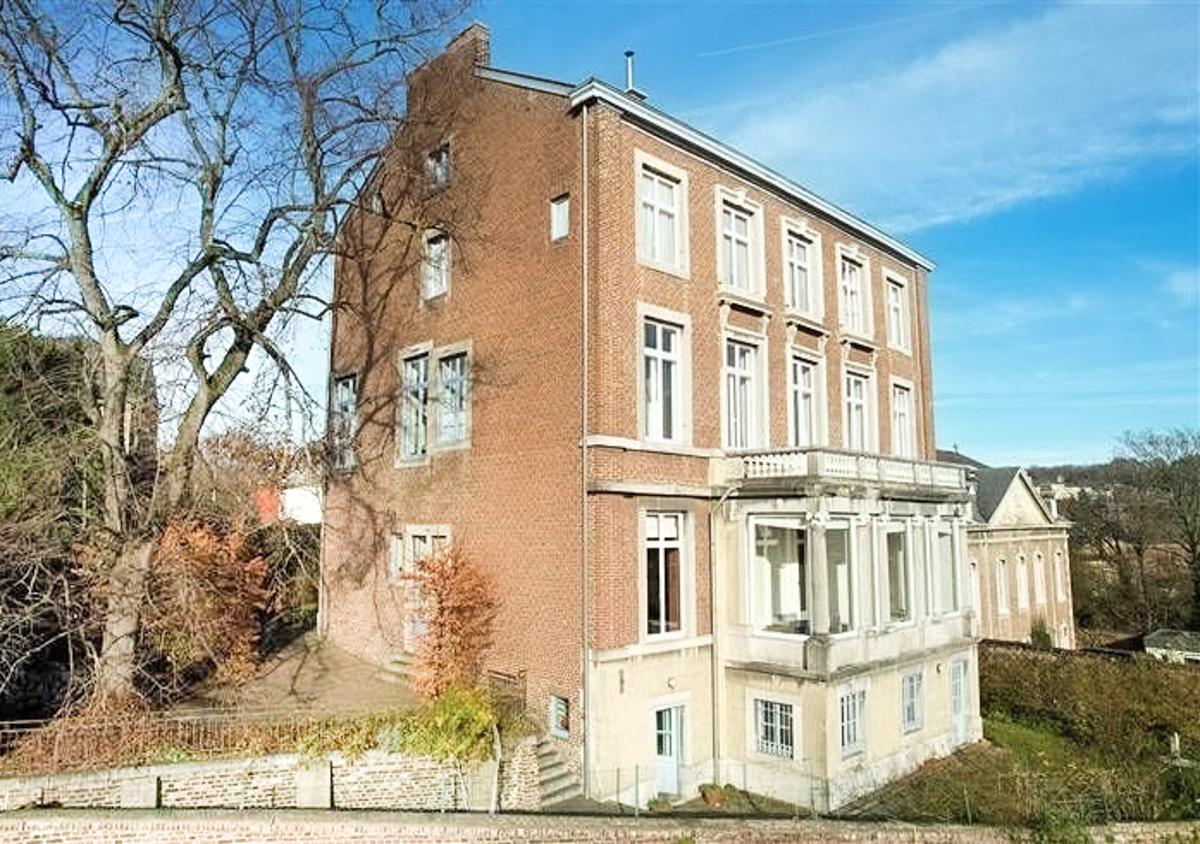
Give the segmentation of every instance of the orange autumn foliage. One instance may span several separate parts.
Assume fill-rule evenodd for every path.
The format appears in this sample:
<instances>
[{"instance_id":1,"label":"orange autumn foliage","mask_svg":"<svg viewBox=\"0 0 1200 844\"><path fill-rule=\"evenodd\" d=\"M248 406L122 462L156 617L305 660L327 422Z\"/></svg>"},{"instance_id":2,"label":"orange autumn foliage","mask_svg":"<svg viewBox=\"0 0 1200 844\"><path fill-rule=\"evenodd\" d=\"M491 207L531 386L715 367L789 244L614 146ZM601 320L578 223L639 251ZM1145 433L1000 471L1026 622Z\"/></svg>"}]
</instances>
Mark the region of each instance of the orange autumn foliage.
<instances>
[{"instance_id":1,"label":"orange autumn foliage","mask_svg":"<svg viewBox=\"0 0 1200 844\"><path fill-rule=\"evenodd\" d=\"M484 657L492 642L493 626L497 608L492 581L480 568L462 553L452 549L426 558L419 564L416 579L420 592L425 631L421 641L416 682L417 691L425 698L435 698L451 687L470 687L480 680Z\"/></svg>"},{"instance_id":2,"label":"orange autumn foliage","mask_svg":"<svg viewBox=\"0 0 1200 844\"><path fill-rule=\"evenodd\" d=\"M223 528L203 521L172 522L163 532L155 555L150 588L151 593L143 628L147 643L168 662L172 673L179 679L192 671L212 669L225 676L242 676L252 671L258 652L261 612L267 600L265 560L252 552L243 529Z\"/></svg>"}]
</instances>

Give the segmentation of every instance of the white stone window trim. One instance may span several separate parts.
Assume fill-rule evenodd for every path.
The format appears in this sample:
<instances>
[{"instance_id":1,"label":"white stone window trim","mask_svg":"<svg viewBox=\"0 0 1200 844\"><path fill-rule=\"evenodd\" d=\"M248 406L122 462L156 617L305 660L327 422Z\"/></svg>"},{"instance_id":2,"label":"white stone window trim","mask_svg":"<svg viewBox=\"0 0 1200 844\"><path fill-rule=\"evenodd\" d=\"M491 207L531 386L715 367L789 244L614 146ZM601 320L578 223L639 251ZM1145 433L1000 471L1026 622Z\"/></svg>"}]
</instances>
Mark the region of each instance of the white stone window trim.
<instances>
[{"instance_id":1,"label":"white stone window trim","mask_svg":"<svg viewBox=\"0 0 1200 844\"><path fill-rule=\"evenodd\" d=\"M794 530L804 533L806 554L805 567L805 582L801 585L811 621L816 599L813 578L813 565L814 559L811 555L812 544L816 541L816 533L812 529L812 514L800 511L756 511L748 514L744 521L743 543L746 550L742 557L742 583L749 584L754 582L754 569L756 561L756 528L761 525ZM750 635L760 638L797 643L807 640L811 634L764 630L758 623L760 611L756 598L756 590L747 588L742 590L741 611L743 623L750 629ZM821 600L829 600L826 595Z\"/></svg>"},{"instance_id":2,"label":"white stone window trim","mask_svg":"<svg viewBox=\"0 0 1200 844\"><path fill-rule=\"evenodd\" d=\"M1028 610L1030 603L1030 598L1029 594L1030 588L1028 560L1026 554L1022 552L1017 555L1016 581L1017 605L1017 610Z\"/></svg>"},{"instance_id":3,"label":"white stone window trim","mask_svg":"<svg viewBox=\"0 0 1200 844\"><path fill-rule=\"evenodd\" d=\"M692 388L692 320L688 314L638 301L635 346L637 353L637 438L639 442L684 447L690 447L693 441ZM644 325L647 320L672 325L680 329L678 368L679 391L677 406L677 435L669 439L647 437L647 421L645 417L646 402L644 376Z\"/></svg>"},{"instance_id":4,"label":"white stone window trim","mask_svg":"<svg viewBox=\"0 0 1200 844\"><path fill-rule=\"evenodd\" d=\"M1033 556L1033 570L1034 598L1036 606L1044 608L1047 603L1047 587L1046 564L1045 555L1040 551L1036 551Z\"/></svg>"},{"instance_id":5,"label":"white stone window trim","mask_svg":"<svg viewBox=\"0 0 1200 844\"><path fill-rule=\"evenodd\" d=\"M694 554L694 520L690 511L671 507L670 502L662 502L665 506L646 506L638 508L637 515L638 557L637 561L638 581L639 642L644 645L659 643L682 642L696 638L696 621L695 617L696 593ZM680 517L680 630L650 635L647 624L648 604L648 585L645 567L647 547L646 518L651 515L676 515Z\"/></svg>"},{"instance_id":6,"label":"white stone window trim","mask_svg":"<svg viewBox=\"0 0 1200 844\"><path fill-rule=\"evenodd\" d=\"M905 355L912 356L913 316L913 285L911 279L891 268L883 267L883 280L885 321L888 347ZM902 314L903 336L899 338L893 336L891 315L890 290L891 284L902 288Z\"/></svg>"},{"instance_id":7,"label":"white stone window trim","mask_svg":"<svg viewBox=\"0 0 1200 844\"><path fill-rule=\"evenodd\" d=\"M634 149L634 188L633 193L636 261L640 265L685 279L690 279L690 255L689 242L690 232L688 214L689 203L688 174L686 170L671 164L640 149ZM677 187L675 213L676 218L675 259L672 263L659 261L648 254L649 249L644 240L642 222L641 176L646 169L675 182Z\"/></svg>"},{"instance_id":8,"label":"white stone window trim","mask_svg":"<svg viewBox=\"0 0 1200 844\"><path fill-rule=\"evenodd\" d=\"M963 552L959 542L959 520L940 519L931 521L929 525L929 542L931 549L931 559L934 567L933 576L935 595L933 615L941 617L960 615L967 609L964 593L963 564ZM940 539L943 534L950 535L950 570L954 591L954 605L947 608L942 606L948 599L941 594L942 589L941 567L944 563L940 554Z\"/></svg>"},{"instance_id":9,"label":"white stone window trim","mask_svg":"<svg viewBox=\"0 0 1200 844\"><path fill-rule=\"evenodd\" d=\"M714 212L717 285L721 292L756 302L764 302L766 290L765 269L765 244L764 207L749 197L744 188L734 188L718 184L714 188ZM723 216L726 206L744 213L748 219L748 259L749 285L744 289L726 283L722 243L724 235Z\"/></svg>"},{"instance_id":10,"label":"white stone window trim","mask_svg":"<svg viewBox=\"0 0 1200 844\"><path fill-rule=\"evenodd\" d=\"M925 701L924 676L924 666L913 670L908 670L903 672L900 677L901 723L902 732L906 735L920 731L924 725L924 705ZM910 682L915 679L914 718L909 720L908 694L911 687Z\"/></svg>"},{"instance_id":11,"label":"white stone window trim","mask_svg":"<svg viewBox=\"0 0 1200 844\"><path fill-rule=\"evenodd\" d=\"M780 246L782 281L786 314L799 316L821 323L824 319L825 312L823 242L820 232L810 226L806 219L783 216L780 221ZM810 242L809 251L810 255L808 263L809 295L810 300L807 307L799 307L792 299L788 259L788 239L792 234Z\"/></svg>"},{"instance_id":12,"label":"white stone window trim","mask_svg":"<svg viewBox=\"0 0 1200 844\"><path fill-rule=\"evenodd\" d=\"M841 334L873 342L875 333L874 326L873 290L871 260L857 244L837 242L835 246L835 268L837 283L838 325ZM863 326L861 331L848 327L847 316L847 305L843 297L842 284L842 264L844 259L860 265Z\"/></svg>"},{"instance_id":13,"label":"white stone window trim","mask_svg":"<svg viewBox=\"0 0 1200 844\"><path fill-rule=\"evenodd\" d=\"M769 441L769 398L770 394L768 380L768 337L764 334L726 325L720 334L719 361L720 432L722 451L728 455L767 448ZM726 355L728 342L733 342L757 347L754 376L757 383L752 395L754 416L753 425L754 440L745 447L729 447L728 395Z\"/></svg>"},{"instance_id":14,"label":"white stone window trim","mask_svg":"<svg viewBox=\"0 0 1200 844\"><path fill-rule=\"evenodd\" d=\"M1055 551L1054 556L1056 601L1061 602L1066 600L1068 591L1066 584L1067 578L1065 554L1061 551Z\"/></svg>"},{"instance_id":15,"label":"white stone window trim","mask_svg":"<svg viewBox=\"0 0 1200 844\"><path fill-rule=\"evenodd\" d=\"M473 341L469 339L435 347L432 341L425 341L408 346L396 352L398 402L395 412L394 435L394 469L426 465L435 455L470 448L472 439L474 395L475 391ZM425 409L425 453L406 457L403 450L404 368L405 361L422 356L427 358ZM466 399L465 406L464 435L461 439L445 442L440 441L440 361L457 354L465 354Z\"/></svg>"},{"instance_id":16,"label":"white stone window trim","mask_svg":"<svg viewBox=\"0 0 1200 844\"><path fill-rule=\"evenodd\" d=\"M747 757L769 763L786 765L804 757L802 745L803 741L802 723L803 715L803 699L801 695L784 688L761 688L753 686L746 686L743 691L745 732L745 752ZM759 700L792 707L792 756L787 756L764 752L758 748L758 731L757 704Z\"/></svg>"},{"instance_id":17,"label":"white stone window trim","mask_svg":"<svg viewBox=\"0 0 1200 844\"><path fill-rule=\"evenodd\" d=\"M819 537L819 541L826 544L824 550L825 565L828 566L828 533L843 530L847 533L848 587L851 593L848 604L852 622L848 630L841 631L832 631L832 613L828 613L830 625L829 638L834 641L850 639L859 637L863 631L870 629L871 625L863 616L863 601L862 590L864 586L861 570L864 563L858 528L863 522L856 514L838 514L830 516L822 522L820 531L814 531L815 537ZM814 601L823 599L828 604L830 594L818 597L814 597ZM832 590L832 584L827 576L826 583L827 590Z\"/></svg>"},{"instance_id":18,"label":"white stone window trim","mask_svg":"<svg viewBox=\"0 0 1200 844\"><path fill-rule=\"evenodd\" d=\"M824 354L806 347L789 343L787 365L787 419L789 448L824 447L828 441L828 409L826 359ZM797 387L795 381L794 362L798 359L814 367L814 418L815 426L811 444L801 444L796 441L796 434L794 393Z\"/></svg>"},{"instance_id":19,"label":"white stone window trim","mask_svg":"<svg viewBox=\"0 0 1200 844\"><path fill-rule=\"evenodd\" d=\"M888 401L891 448L891 455L904 459L916 460L920 451L918 444L920 440L917 422L918 417L917 408L917 394L915 384L912 380L892 374L889 378ZM895 402L897 388L907 390L909 398L909 423L907 441L907 454L898 448L896 408Z\"/></svg>"},{"instance_id":20,"label":"white stone window trim","mask_svg":"<svg viewBox=\"0 0 1200 844\"><path fill-rule=\"evenodd\" d=\"M878 416L878 395L877 374L874 367L844 361L842 368L841 388L842 446L846 451L858 451L862 453L879 453ZM864 439L863 448L856 450L851 447L848 407L848 380L851 375L867 379L864 391L865 410L864 415Z\"/></svg>"},{"instance_id":21,"label":"white stone window trim","mask_svg":"<svg viewBox=\"0 0 1200 844\"><path fill-rule=\"evenodd\" d=\"M435 553L434 545L438 538L444 537L444 545L448 548L453 542L451 526L447 524L404 524L400 531L392 534L394 542L399 540L399 549L393 544L389 551L387 578L390 583L397 584L406 582L416 575L419 561L415 556L412 550L413 539L419 537L427 539L431 552Z\"/></svg>"}]
</instances>

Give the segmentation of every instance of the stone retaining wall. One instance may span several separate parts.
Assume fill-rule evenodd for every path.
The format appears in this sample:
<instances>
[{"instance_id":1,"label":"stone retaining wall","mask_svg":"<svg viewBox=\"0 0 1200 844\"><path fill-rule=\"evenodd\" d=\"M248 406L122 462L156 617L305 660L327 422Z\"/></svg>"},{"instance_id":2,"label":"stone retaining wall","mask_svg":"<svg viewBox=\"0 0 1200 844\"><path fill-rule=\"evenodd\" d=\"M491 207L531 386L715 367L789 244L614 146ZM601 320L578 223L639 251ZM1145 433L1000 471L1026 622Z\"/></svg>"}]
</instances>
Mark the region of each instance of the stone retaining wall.
<instances>
[{"instance_id":1,"label":"stone retaining wall","mask_svg":"<svg viewBox=\"0 0 1200 844\"><path fill-rule=\"evenodd\" d=\"M84 844L168 844L232 842L255 844L262 842L361 844L498 841L547 842L745 842L749 844L772 842L876 842L880 844L950 844L954 842L1006 844L1023 839L1011 831L985 827L852 823L813 821L603 817L591 818L519 815L408 814L357 812L281 811L89 811L41 810L0 815L0 844L64 844L69 841ZM1168 841L1190 844L1200 839L1200 824L1123 824L1092 831L1094 841L1121 844Z\"/></svg>"},{"instance_id":2,"label":"stone retaining wall","mask_svg":"<svg viewBox=\"0 0 1200 844\"><path fill-rule=\"evenodd\" d=\"M339 755L320 760L284 755L115 769L106 771L0 779L0 811L39 807L84 808L303 808L457 810L489 810L496 766L491 760L464 767L431 759L372 751L352 760ZM531 739L515 745L501 765L499 805L504 810L537 810L539 803L536 745Z\"/></svg>"}]
</instances>

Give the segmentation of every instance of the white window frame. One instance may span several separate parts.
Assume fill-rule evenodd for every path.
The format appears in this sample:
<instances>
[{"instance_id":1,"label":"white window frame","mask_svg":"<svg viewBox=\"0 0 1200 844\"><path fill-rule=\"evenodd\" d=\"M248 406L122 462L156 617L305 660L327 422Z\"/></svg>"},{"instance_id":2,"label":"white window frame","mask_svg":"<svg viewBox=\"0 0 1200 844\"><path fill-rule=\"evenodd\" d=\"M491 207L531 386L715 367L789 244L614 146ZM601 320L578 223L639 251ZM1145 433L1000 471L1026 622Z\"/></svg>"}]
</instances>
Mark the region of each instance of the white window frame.
<instances>
[{"instance_id":1,"label":"white window frame","mask_svg":"<svg viewBox=\"0 0 1200 844\"><path fill-rule=\"evenodd\" d=\"M869 722L866 702L868 689L864 682L841 687L837 694L839 719L839 744L842 760L865 752L867 747L867 726Z\"/></svg>"},{"instance_id":2,"label":"white window frame","mask_svg":"<svg viewBox=\"0 0 1200 844\"><path fill-rule=\"evenodd\" d=\"M826 443L827 429L825 360L823 355L801 347L791 346L788 359L788 399L787 404L788 420L788 441L791 448L818 447ZM797 364L806 365L812 369L812 425L807 442L799 442L797 426L797 400L800 396L801 386L797 381Z\"/></svg>"},{"instance_id":3,"label":"white window frame","mask_svg":"<svg viewBox=\"0 0 1200 844\"><path fill-rule=\"evenodd\" d=\"M433 228L425 231L423 238L423 245L421 265L421 284L422 300L429 301L450 294L452 255L451 239L444 230ZM444 245L440 263L432 259L432 245L440 240Z\"/></svg>"},{"instance_id":4,"label":"white window frame","mask_svg":"<svg viewBox=\"0 0 1200 844\"><path fill-rule=\"evenodd\" d=\"M746 299L761 301L765 296L763 217L763 206L747 197L745 191L717 185L714 190L717 272L718 287L723 292ZM736 238L735 234L725 231L725 216L727 212L733 215L743 215L746 219L747 278L744 284L736 284L728 280L736 261L726 261L724 243L727 238ZM731 247L730 259L735 253Z\"/></svg>"},{"instance_id":5,"label":"white window frame","mask_svg":"<svg viewBox=\"0 0 1200 844\"><path fill-rule=\"evenodd\" d=\"M923 726L924 693L923 682L923 668L903 674L901 678L901 721L903 733L907 734L919 731Z\"/></svg>"},{"instance_id":6,"label":"white window frame","mask_svg":"<svg viewBox=\"0 0 1200 844\"><path fill-rule=\"evenodd\" d=\"M891 451L894 456L915 461L917 456L916 393L914 384L910 381L893 375L890 380L890 389L889 402L891 413ZM901 419L901 406L898 398L901 393L907 394L907 421Z\"/></svg>"},{"instance_id":7,"label":"white window frame","mask_svg":"<svg viewBox=\"0 0 1200 844\"><path fill-rule=\"evenodd\" d=\"M395 425L395 453L394 466L399 467L421 465L437 454L471 447L473 426L474 380L473 341L467 340L436 347L429 341L415 344L397 352L397 403ZM443 408L442 361L460 355L464 356L464 415L459 436L450 439L444 438L441 417ZM426 375L423 410L424 430L424 451L411 454L406 447L406 424L409 407L406 382L407 362L423 357L426 362Z\"/></svg>"},{"instance_id":8,"label":"white window frame","mask_svg":"<svg viewBox=\"0 0 1200 844\"><path fill-rule=\"evenodd\" d=\"M1017 557L1016 582L1017 590L1017 606L1018 610L1025 610L1029 608L1029 577L1027 556L1023 553L1019 553Z\"/></svg>"},{"instance_id":9,"label":"white window frame","mask_svg":"<svg viewBox=\"0 0 1200 844\"><path fill-rule=\"evenodd\" d=\"M681 393L684 326L647 316L641 318L641 357L639 369L641 404L641 434L643 440L653 442L678 442L682 441L681 420ZM666 432L664 418L668 411L667 393L671 396L670 409L671 430ZM654 349L647 344L646 335L652 331L655 339ZM669 336L673 339L673 349L666 352L664 340ZM669 379L670 389L664 388Z\"/></svg>"},{"instance_id":10,"label":"white window frame","mask_svg":"<svg viewBox=\"0 0 1200 844\"><path fill-rule=\"evenodd\" d=\"M963 604L963 589L959 551L955 523L940 522L932 525L932 538L935 567L936 601L936 610L938 614L951 614L961 611ZM949 568L950 584L953 591L952 595L945 595L943 574L947 561L943 559L941 536L949 536Z\"/></svg>"},{"instance_id":11,"label":"white window frame","mask_svg":"<svg viewBox=\"0 0 1200 844\"><path fill-rule=\"evenodd\" d=\"M472 378L470 348L446 347L437 350L436 363L436 379L437 401L436 400L437 434L435 448L445 448L459 446L469 443L471 436L471 376ZM445 374L445 363L456 358L462 358L462 371L459 377L459 396L462 402L461 415L455 429L448 430L446 426L447 398L449 394Z\"/></svg>"},{"instance_id":12,"label":"white window frame","mask_svg":"<svg viewBox=\"0 0 1200 844\"><path fill-rule=\"evenodd\" d=\"M688 511L657 508L640 509L638 514L639 552L638 566L639 588L639 628L642 640L646 642L657 642L688 638L694 628L693 613L695 594L691 548L692 540L692 526ZM665 569L663 551L673 547L679 550L679 630L654 633L649 632L649 586L646 568L648 553L652 547L659 549L659 569L661 574ZM677 539L672 542L661 539L661 522L659 540L650 539L647 531L649 518L665 518L675 518L677 526ZM665 612L660 603L660 618L665 619Z\"/></svg>"},{"instance_id":13,"label":"white window frame","mask_svg":"<svg viewBox=\"0 0 1200 844\"><path fill-rule=\"evenodd\" d=\"M912 300L910 279L888 268L884 268L883 273L888 347L910 356L912 351ZM897 310L896 305L893 301L893 292L897 289L900 297Z\"/></svg>"},{"instance_id":14,"label":"white window frame","mask_svg":"<svg viewBox=\"0 0 1200 844\"><path fill-rule=\"evenodd\" d=\"M744 616L756 636L773 637L782 637L790 641L796 641L812 634L811 627L816 600L828 600L827 596L818 597L814 594L812 568L816 559L812 552L812 543L817 539L799 514L769 513L754 513L746 519L744 583L754 584L758 575L759 556L757 542L757 530L760 526L796 531L804 536L805 557L803 561L804 579L799 585L799 595L808 616L809 632L771 631L763 622L768 618L773 625L772 608L760 606L758 590L752 587L744 590L743 610Z\"/></svg>"},{"instance_id":15,"label":"white window frame","mask_svg":"<svg viewBox=\"0 0 1200 844\"><path fill-rule=\"evenodd\" d=\"M1045 567L1045 559L1044 554L1040 551L1036 551L1033 556L1033 564L1035 604L1039 607L1044 607L1047 602L1047 581Z\"/></svg>"},{"instance_id":16,"label":"white window frame","mask_svg":"<svg viewBox=\"0 0 1200 844\"><path fill-rule=\"evenodd\" d=\"M747 451L765 447L767 440L768 409L767 370L767 341L765 336L727 329L721 337L720 360L721 438L722 446L726 451L735 452ZM727 363L728 349L730 343L755 348L753 366L749 371L751 378L748 413L751 418L744 427L748 432L748 443L734 445L732 423L730 416L730 396L729 383L731 376L741 377L747 370L731 368Z\"/></svg>"},{"instance_id":17,"label":"white window frame","mask_svg":"<svg viewBox=\"0 0 1200 844\"><path fill-rule=\"evenodd\" d=\"M668 446L688 447L692 442L692 324L690 315L649 304L638 302L637 307L637 317L634 340L637 356L636 392L637 436L640 441ZM647 320L669 325L680 329L679 352L677 363L676 434L670 439L658 439L647 435L650 429L646 415L647 403L645 377L644 327Z\"/></svg>"},{"instance_id":18,"label":"white window frame","mask_svg":"<svg viewBox=\"0 0 1200 844\"><path fill-rule=\"evenodd\" d=\"M552 242L568 238L570 231L570 193L564 193L550 200L550 238Z\"/></svg>"},{"instance_id":19,"label":"white window frame","mask_svg":"<svg viewBox=\"0 0 1200 844\"><path fill-rule=\"evenodd\" d=\"M796 708L792 703L759 697L753 697L754 744L755 752L761 755L784 759L794 759L796 739ZM775 738L764 738L764 730L770 720L771 726Z\"/></svg>"},{"instance_id":20,"label":"white window frame","mask_svg":"<svg viewBox=\"0 0 1200 844\"><path fill-rule=\"evenodd\" d=\"M859 604L859 598L862 587L859 581L860 551L861 545L855 517L842 517L826 522L823 531L817 532L821 542L825 543L823 550L824 565L826 566L826 584L827 594L823 596L814 595L814 600L825 600L827 607L827 616L830 636L851 636L867 626ZM846 535L846 558L847 574L846 585L849 594L845 603L850 616L849 623L845 630L834 629L834 613L831 604L837 592L836 583L829 570L829 534L835 531L844 531Z\"/></svg>"},{"instance_id":21,"label":"white window frame","mask_svg":"<svg viewBox=\"0 0 1200 844\"><path fill-rule=\"evenodd\" d=\"M906 522L892 522L883 526L883 570L885 585L883 590L887 597L888 614L884 620L885 624L899 625L913 622L916 618L915 595L915 583L914 546L911 525ZM891 563L888 539L891 534L901 535L904 539L904 565L903 582L906 606L904 617L895 618L891 592Z\"/></svg>"},{"instance_id":22,"label":"white window frame","mask_svg":"<svg viewBox=\"0 0 1200 844\"><path fill-rule=\"evenodd\" d=\"M690 273L689 260L688 189L688 176L686 171L640 150L634 150L634 219L637 262L641 265L687 279ZM675 186L675 206L670 211L674 216L675 241L674 255L665 260L658 259L654 253L654 244L647 243L643 225L642 175L647 172L658 178L673 182ZM656 201L651 201L656 213L656 221L661 210Z\"/></svg>"},{"instance_id":23,"label":"white window frame","mask_svg":"<svg viewBox=\"0 0 1200 844\"><path fill-rule=\"evenodd\" d=\"M356 467L356 456L354 446L358 425L359 380L356 373L345 373L331 378L329 384L329 426L330 462L333 469L339 471L348 471ZM339 385L350 383L350 405L348 414L344 413L338 393ZM342 420L346 414L350 418Z\"/></svg>"},{"instance_id":24,"label":"white window frame","mask_svg":"<svg viewBox=\"0 0 1200 844\"><path fill-rule=\"evenodd\" d=\"M785 308L788 313L805 317L819 323L824 319L824 285L823 272L824 266L822 240L820 233L814 229L804 219L781 217L780 233L781 261ZM790 256L789 241L792 237L807 241L807 258L808 300L804 302L796 302L792 282L792 260Z\"/></svg>"},{"instance_id":25,"label":"white window frame","mask_svg":"<svg viewBox=\"0 0 1200 844\"><path fill-rule=\"evenodd\" d=\"M842 334L870 341L874 336L871 261L860 248L852 244L838 243L836 247L836 262L838 301L838 321L839 329ZM858 293L861 300L861 324L857 326L851 325L847 287L843 272L843 265L847 260L860 267L860 282Z\"/></svg>"},{"instance_id":26,"label":"white window frame","mask_svg":"<svg viewBox=\"0 0 1200 844\"><path fill-rule=\"evenodd\" d=\"M451 149L449 140L440 144L427 154L425 164L427 177L431 188L440 189L449 185L451 178L452 170Z\"/></svg>"},{"instance_id":27,"label":"white window frame","mask_svg":"<svg viewBox=\"0 0 1200 844\"><path fill-rule=\"evenodd\" d=\"M997 611L999 616L1007 616L1010 611L1010 595L1007 557L998 557L995 562L995 571Z\"/></svg>"},{"instance_id":28,"label":"white window frame","mask_svg":"<svg viewBox=\"0 0 1200 844\"><path fill-rule=\"evenodd\" d=\"M878 441L875 406L877 402L876 389L876 374L874 369L853 364L843 365L842 381L842 418L843 448L848 451L872 453L878 451ZM860 448L854 448L851 437L850 412L851 395L849 382L851 377L859 378L865 380L863 402L863 442Z\"/></svg>"},{"instance_id":29,"label":"white window frame","mask_svg":"<svg viewBox=\"0 0 1200 844\"><path fill-rule=\"evenodd\" d=\"M570 701L568 697L556 694L550 694L547 701L547 721L550 734L555 737L563 739L570 739ZM565 728L560 726L560 720L567 722ZM560 711L563 717L559 717Z\"/></svg>"},{"instance_id":30,"label":"white window frame","mask_svg":"<svg viewBox=\"0 0 1200 844\"><path fill-rule=\"evenodd\" d=\"M423 343L398 352L399 386L399 403L396 433L397 439L397 462L402 463L424 462L428 458L431 442L430 434L432 429L430 415L431 371L434 363L431 344ZM415 404L410 394L409 363L423 360L425 368L425 378L419 404ZM415 425L419 420L421 450L410 450L408 433L410 418Z\"/></svg>"}]
</instances>

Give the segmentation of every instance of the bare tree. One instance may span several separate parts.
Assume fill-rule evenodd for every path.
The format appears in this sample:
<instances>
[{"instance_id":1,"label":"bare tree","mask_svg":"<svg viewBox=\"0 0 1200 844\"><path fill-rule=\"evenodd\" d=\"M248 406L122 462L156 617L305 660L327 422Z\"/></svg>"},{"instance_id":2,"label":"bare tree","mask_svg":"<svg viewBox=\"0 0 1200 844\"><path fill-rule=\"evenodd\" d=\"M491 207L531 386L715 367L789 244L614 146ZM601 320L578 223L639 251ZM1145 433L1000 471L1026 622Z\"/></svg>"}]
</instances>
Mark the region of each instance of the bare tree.
<instances>
[{"instance_id":1,"label":"bare tree","mask_svg":"<svg viewBox=\"0 0 1200 844\"><path fill-rule=\"evenodd\" d=\"M1191 626L1200 630L1200 429L1174 429L1125 434L1123 446L1137 467L1142 485L1159 499L1163 516L1162 527L1165 538L1189 569L1192 581Z\"/></svg>"},{"instance_id":2,"label":"bare tree","mask_svg":"<svg viewBox=\"0 0 1200 844\"><path fill-rule=\"evenodd\" d=\"M289 378L293 372L275 333L295 316L319 316L325 305L315 296L313 284L338 248L338 229L378 163L403 115L402 89L407 71L424 58L445 24L462 12L463 0L96 0L0 0L0 64L8 90L0 114L6 209L21 209L0 223L0 293L9 315L89 339L84 410L97 441L102 465L101 532L95 540L103 578L103 633L95 668L96 691L104 699L128 695L136 688L138 639L153 551L169 516L188 504L198 446L207 420L258 356ZM128 436L130 408L140 397L136 379L152 365L163 399L162 444L152 477L140 484Z\"/></svg>"}]
</instances>

